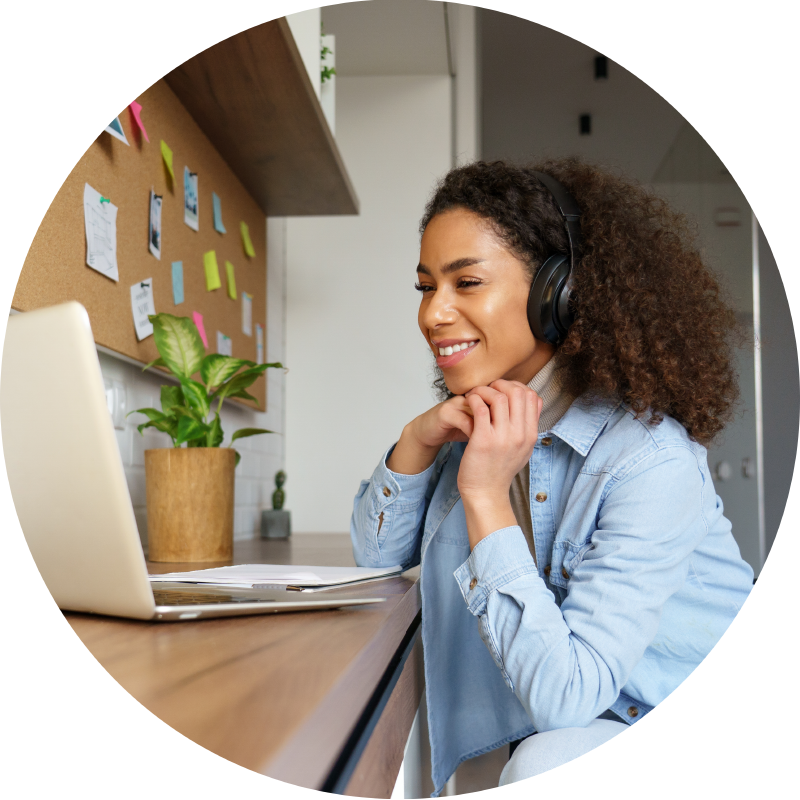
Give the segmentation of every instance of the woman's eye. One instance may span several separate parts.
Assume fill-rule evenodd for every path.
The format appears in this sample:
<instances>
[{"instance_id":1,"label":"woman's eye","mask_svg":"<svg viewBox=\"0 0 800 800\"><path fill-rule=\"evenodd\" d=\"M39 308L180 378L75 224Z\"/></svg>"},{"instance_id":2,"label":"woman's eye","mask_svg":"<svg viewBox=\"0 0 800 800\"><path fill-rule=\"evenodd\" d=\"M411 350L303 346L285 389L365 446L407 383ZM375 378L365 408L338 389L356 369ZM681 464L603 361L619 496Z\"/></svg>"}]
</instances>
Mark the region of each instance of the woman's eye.
<instances>
[{"instance_id":1,"label":"woman's eye","mask_svg":"<svg viewBox=\"0 0 800 800\"><path fill-rule=\"evenodd\" d=\"M473 286L477 286L481 284L481 280L477 279L464 278L459 280L458 285L457 283L458 288L468 288Z\"/></svg>"},{"instance_id":2,"label":"woman's eye","mask_svg":"<svg viewBox=\"0 0 800 800\"><path fill-rule=\"evenodd\" d=\"M417 291L424 293L435 290L433 286L425 284L415 283L414 286Z\"/></svg>"}]
</instances>

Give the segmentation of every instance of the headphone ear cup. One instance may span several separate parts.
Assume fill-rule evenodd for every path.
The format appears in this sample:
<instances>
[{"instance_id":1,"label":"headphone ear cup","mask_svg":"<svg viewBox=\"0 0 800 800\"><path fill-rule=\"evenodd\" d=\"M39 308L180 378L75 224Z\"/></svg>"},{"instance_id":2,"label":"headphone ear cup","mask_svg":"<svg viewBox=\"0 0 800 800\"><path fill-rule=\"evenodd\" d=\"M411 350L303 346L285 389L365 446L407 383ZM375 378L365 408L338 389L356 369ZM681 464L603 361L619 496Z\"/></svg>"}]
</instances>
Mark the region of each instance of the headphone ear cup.
<instances>
[{"instance_id":1,"label":"headphone ear cup","mask_svg":"<svg viewBox=\"0 0 800 800\"><path fill-rule=\"evenodd\" d=\"M568 254L555 254L547 259L537 273L531 286L527 307L527 316L531 330L537 339L556 345L563 340L572 321L572 315L568 308L568 292L564 292L570 272L570 259Z\"/></svg>"}]
</instances>

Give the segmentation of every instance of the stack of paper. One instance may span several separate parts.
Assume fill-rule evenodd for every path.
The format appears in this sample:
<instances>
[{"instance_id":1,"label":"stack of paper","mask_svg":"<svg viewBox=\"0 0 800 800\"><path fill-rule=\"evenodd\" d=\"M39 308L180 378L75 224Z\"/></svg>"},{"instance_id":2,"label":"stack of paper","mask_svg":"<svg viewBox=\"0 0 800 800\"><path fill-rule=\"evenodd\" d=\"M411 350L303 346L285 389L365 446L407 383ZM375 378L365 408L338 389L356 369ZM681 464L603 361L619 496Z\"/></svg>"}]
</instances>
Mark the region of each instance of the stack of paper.
<instances>
[{"instance_id":1,"label":"stack of paper","mask_svg":"<svg viewBox=\"0 0 800 800\"><path fill-rule=\"evenodd\" d=\"M149 576L151 583L182 583L221 586L234 588L283 589L289 588L310 591L318 590L388 577L401 571L400 565L383 568L341 567L261 564L251 564L182 572L169 573Z\"/></svg>"}]
</instances>

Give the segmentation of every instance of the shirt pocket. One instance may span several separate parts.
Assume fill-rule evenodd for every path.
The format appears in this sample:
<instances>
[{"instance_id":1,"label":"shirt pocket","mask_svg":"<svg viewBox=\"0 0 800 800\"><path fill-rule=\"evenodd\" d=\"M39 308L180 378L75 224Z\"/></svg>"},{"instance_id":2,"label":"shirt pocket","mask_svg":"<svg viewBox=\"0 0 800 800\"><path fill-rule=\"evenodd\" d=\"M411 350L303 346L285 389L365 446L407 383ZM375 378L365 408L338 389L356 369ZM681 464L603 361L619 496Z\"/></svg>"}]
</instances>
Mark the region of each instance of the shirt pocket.
<instances>
[{"instance_id":1,"label":"shirt pocket","mask_svg":"<svg viewBox=\"0 0 800 800\"><path fill-rule=\"evenodd\" d=\"M564 541L554 543L548 578L551 584L562 589L566 589L569 581L574 572L582 561L585 555L593 546L591 541L580 544Z\"/></svg>"}]
</instances>

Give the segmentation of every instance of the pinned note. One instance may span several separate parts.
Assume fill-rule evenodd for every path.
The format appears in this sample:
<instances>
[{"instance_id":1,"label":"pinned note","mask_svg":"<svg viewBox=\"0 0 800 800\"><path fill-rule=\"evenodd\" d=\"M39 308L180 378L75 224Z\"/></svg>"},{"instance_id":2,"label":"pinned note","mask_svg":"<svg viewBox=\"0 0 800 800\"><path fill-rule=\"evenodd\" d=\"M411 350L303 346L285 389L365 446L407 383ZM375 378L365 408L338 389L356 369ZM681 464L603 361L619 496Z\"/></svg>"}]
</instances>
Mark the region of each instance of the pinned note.
<instances>
[{"instance_id":1,"label":"pinned note","mask_svg":"<svg viewBox=\"0 0 800 800\"><path fill-rule=\"evenodd\" d=\"M84 195L83 199L86 242L87 244L86 261L87 265L115 281L119 281L116 247L116 231L117 207L107 198L103 197L87 183L84 188Z\"/></svg>"},{"instance_id":2,"label":"pinned note","mask_svg":"<svg viewBox=\"0 0 800 800\"><path fill-rule=\"evenodd\" d=\"M245 335L252 336L252 295L243 291L242 294L242 330Z\"/></svg>"},{"instance_id":3,"label":"pinned note","mask_svg":"<svg viewBox=\"0 0 800 800\"><path fill-rule=\"evenodd\" d=\"M204 254L204 266L207 291L215 290L221 287L221 284L217 260L215 251L211 250Z\"/></svg>"},{"instance_id":4,"label":"pinned note","mask_svg":"<svg viewBox=\"0 0 800 800\"><path fill-rule=\"evenodd\" d=\"M175 176L173 166L173 153L169 146L162 140L160 144L163 161L167 168L173 182L175 181Z\"/></svg>"},{"instance_id":5,"label":"pinned note","mask_svg":"<svg viewBox=\"0 0 800 800\"><path fill-rule=\"evenodd\" d=\"M221 355L232 356L232 339L219 331L217 331L217 353Z\"/></svg>"},{"instance_id":6,"label":"pinned note","mask_svg":"<svg viewBox=\"0 0 800 800\"><path fill-rule=\"evenodd\" d=\"M213 216L214 227L216 231L222 234L226 234L226 230L222 221L221 201L218 195L214 191L212 194Z\"/></svg>"},{"instance_id":7,"label":"pinned note","mask_svg":"<svg viewBox=\"0 0 800 800\"><path fill-rule=\"evenodd\" d=\"M149 249L157 259L161 260L161 240L162 218L162 196L156 195L151 188L150 195Z\"/></svg>"},{"instance_id":8,"label":"pinned note","mask_svg":"<svg viewBox=\"0 0 800 800\"><path fill-rule=\"evenodd\" d=\"M240 224L240 228L244 249L248 257L255 257L255 251L250 237L248 225L243 220Z\"/></svg>"},{"instance_id":9,"label":"pinned note","mask_svg":"<svg viewBox=\"0 0 800 800\"><path fill-rule=\"evenodd\" d=\"M174 305L178 305L184 302L184 293L183 270L182 261L172 262L172 284Z\"/></svg>"},{"instance_id":10,"label":"pinned note","mask_svg":"<svg viewBox=\"0 0 800 800\"><path fill-rule=\"evenodd\" d=\"M153 326L148 317L156 313L154 304L152 279L150 278L130 286L131 301L135 328L138 342L153 334Z\"/></svg>"},{"instance_id":11,"label":"pinned note","mask_svg":"<svg viewBox=\"0 0 800 800\"><path fill-rule=\"evenodd\" d=\"M197 329L205 347L208 348L208 343L207 336L205 331L203 318L202 314L196 311L192 311L192 317L193 321Z\"/></svg>"},{"instance_id":12,"label":"pinned note","mask_svg":"<svg viewBox=\"0 0 800 800\"><path fill-rule=\"evenodd\" d=\"M132 115L137 126L145 140L149 143L149 138L141 118L142 106L134 100L129 106Z\"/></svg>"},{"instance_id":13,"label":"pinned note","mask_svg":"<svg viewBox=\"0 0 800 800\"><path fill-rule=\"evenodd\" d=\"M257 363L261 364L265 363L264 354L264 330L262 325L256 322L256 341L257 359Z\"/></svg>"},{"instance_id":14,"label":"pinned note","mask_svg":"<svg viewBox=\"0 0 800 800\"><path fill-rule=\"evenodd\" d=\"M197 174L190 171L188 167L184 167L184 220L187 225L195 231L199 231L198 200L198 178Z\"/></svg>"},{"instance_id":15,"label":"pinned note","mask_svg":"<svg viewBox=\"0 0 800 800\"><path fill-rule=\"evenodd\" d=\"M129 144L118 116L108 125L104 130L114 137L121 141L125 144L129 146Z\"/></svg>"},{"instance_id":16,"label":"pinned note","mask_svg":"<svg viewBox=\"0 0 800 800\"><path fill-rule=\"evenodd\" d=\"M235 272L234 265L229 261L225 262L227 281L227 292L230 299L235 300L237 299L237 292L235 278Z\"/></svg>"}]
</instances>

